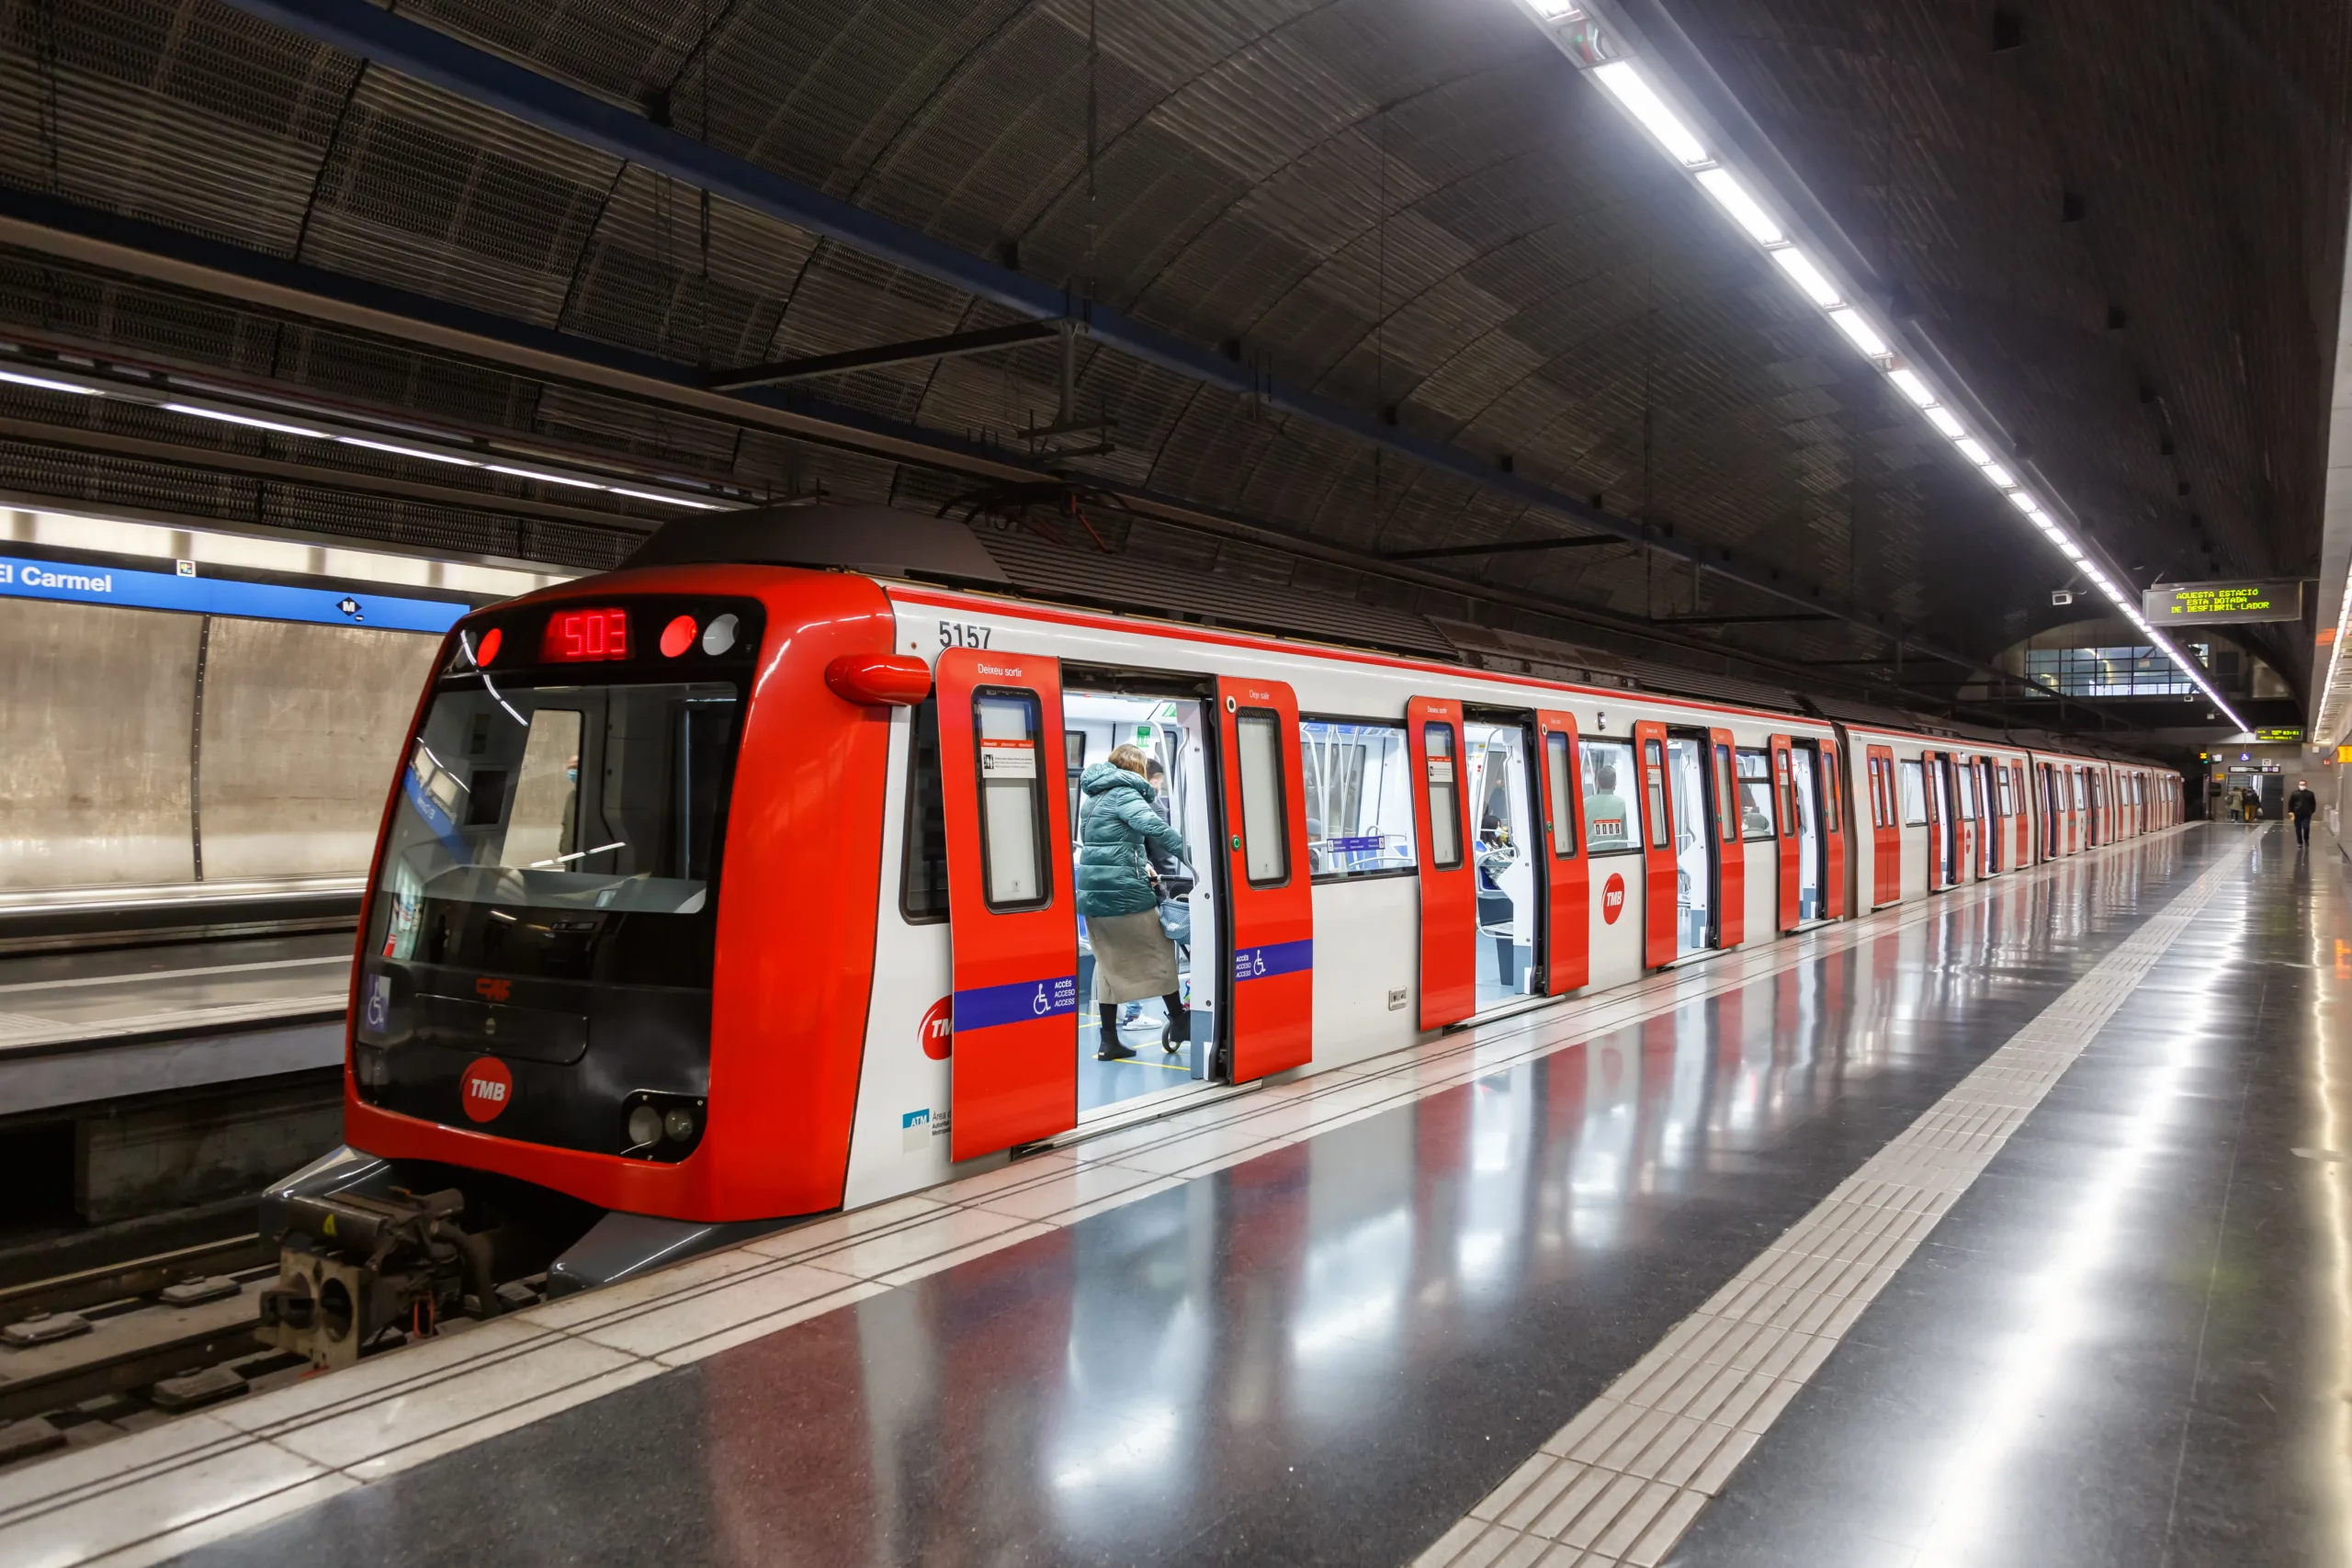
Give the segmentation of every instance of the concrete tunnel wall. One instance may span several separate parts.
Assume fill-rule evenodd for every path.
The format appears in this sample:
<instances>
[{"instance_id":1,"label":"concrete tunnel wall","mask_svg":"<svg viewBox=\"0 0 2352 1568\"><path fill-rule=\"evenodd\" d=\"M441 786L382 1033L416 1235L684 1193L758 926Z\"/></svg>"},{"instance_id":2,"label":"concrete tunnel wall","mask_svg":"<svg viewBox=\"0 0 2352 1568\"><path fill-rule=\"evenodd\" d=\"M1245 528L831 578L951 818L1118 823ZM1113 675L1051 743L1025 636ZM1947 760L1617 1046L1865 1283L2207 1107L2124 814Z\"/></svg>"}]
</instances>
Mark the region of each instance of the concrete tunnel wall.
<instances>
[{"instance_id":1,"label":"concrete tunnel wall","mask_svg":"<svg viewBox=\"0 0 2352 1568\"><path fill-rule=\"evenodd\" d=\"M0 892L190 883L210 881L364 874L403 735L438 640L424 634L13 599L0 620Z\"/></svg>"}]
</instances>

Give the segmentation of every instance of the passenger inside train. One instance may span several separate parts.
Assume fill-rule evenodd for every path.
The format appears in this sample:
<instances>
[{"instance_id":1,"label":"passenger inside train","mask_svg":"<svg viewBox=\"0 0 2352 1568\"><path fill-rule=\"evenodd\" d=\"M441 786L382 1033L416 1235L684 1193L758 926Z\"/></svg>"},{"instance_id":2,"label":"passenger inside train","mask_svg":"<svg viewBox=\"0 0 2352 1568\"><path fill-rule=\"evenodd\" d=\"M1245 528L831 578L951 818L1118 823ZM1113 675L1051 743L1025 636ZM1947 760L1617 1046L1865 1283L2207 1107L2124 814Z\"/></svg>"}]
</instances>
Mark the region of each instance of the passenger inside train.
<instances>
[{"instance_id":1,"label":"passenger inside train","mask_svg":"<svg viewBox=\"0 0 2352 1568\"><path fill-rule=\"evenodd\" d=\"M1070 689L1064 693L1064 753L1081 907L1078 921L1080 1111L1083 1115L1185 1089L1207 1080L1212 1060L1214 986L1201 982L1214 968L1196 968L1196 953L1216 963L1219 940L1213 884L1164 842L1113 829L1106 802L1127 795L1167 822L1187 849L1214 842L1204 761L1201 704L1194 699ZM1084 907L1090 842L1097 845L1096 862L1119 861L1117 880L1150 902L1148 922L1125 921L1131 939L1111 949L1110 919L1089 918ZM1148 955L1141 951L1154 932L1176 978L1173 987L1136 991L1142 976L1116 972ZM1165 996L1178 995L1183 1016L1171 1021ZM1113 874L1098 865L1091 874L1098 881ZM1139 764L1141 773L1119 767L1123 760ZM1102 818L1091 839L1086 823Z\"/></svg>"}]
</instances>

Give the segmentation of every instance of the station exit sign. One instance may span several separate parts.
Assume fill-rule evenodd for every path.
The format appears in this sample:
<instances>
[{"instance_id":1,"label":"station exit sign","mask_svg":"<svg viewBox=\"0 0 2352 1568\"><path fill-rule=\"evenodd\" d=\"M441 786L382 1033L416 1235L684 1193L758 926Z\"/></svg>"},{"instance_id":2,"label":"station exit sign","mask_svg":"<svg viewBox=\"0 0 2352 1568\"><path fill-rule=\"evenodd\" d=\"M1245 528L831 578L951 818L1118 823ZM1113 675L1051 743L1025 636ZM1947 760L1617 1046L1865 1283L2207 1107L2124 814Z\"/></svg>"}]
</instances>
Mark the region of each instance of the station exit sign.
<instances>
[{"instance_id":1,"label":"station exit sign","mask_svg":"<svg viewBox=\"0 0 2352 1568\"><path fill-rule=\"evenodd\" d=\"M2298 621L2302 615L2302 582L2299 580L2267 580L2159 585L2143 590L2143 615L2156 626Z\"/></svg>"}]
</instances>

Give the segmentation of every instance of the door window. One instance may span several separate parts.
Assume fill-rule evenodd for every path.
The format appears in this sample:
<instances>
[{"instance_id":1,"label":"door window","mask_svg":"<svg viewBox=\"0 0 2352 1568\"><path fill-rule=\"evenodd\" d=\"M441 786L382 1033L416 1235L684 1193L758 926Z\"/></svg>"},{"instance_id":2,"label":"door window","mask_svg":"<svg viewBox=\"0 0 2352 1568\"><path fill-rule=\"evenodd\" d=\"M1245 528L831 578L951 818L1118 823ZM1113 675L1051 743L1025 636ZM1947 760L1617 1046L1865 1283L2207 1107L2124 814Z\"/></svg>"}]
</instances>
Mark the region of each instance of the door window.
<instances>
[{"instance_id":1,"label":"door window","mask_svg":"<svg viewBox=\"0 0 2352 1568\"><path fill-rule=\"evenodd\" d=\"M1547 808L1551 822L1551 836L1554 854L1561 859L1573 858L1577 852L1577 837L1573 811L1574 761L1568 736L1552 732L1545 737L1548 793Z\"/></svg>"},{"instance_id":2,"label":"door window","mask_svg":"<svg viewBox=\"0 0 2352 1568\"><path fill-rule=\"evenodd\" d=\"M1237 717L1237 750L1241 788L1242 831L1246 874L1252 886L1276 886L1288 880L1287 847L1279 716L1271 710L1243 710Z\"/></svg>"},{"instance_id":3,"label":"door window","mask_svg":"<svg viewBox=\"0 0 2352 1568\"><path fill-rule=\"evenodd\" d=\"M1666 807L1662 753L1658 741L1645 742L1645 785L1651 845L1664 849L1670 844L1669 826Z\"/></svg>"},{"instance_id":4,"label":"door window","mask_svg":"<svg viewBox=\"0 0 2352 1568\"><path fill-rule=\"evenodd\" d=\"M1638 848L1638 837L1631 807L1620 791L1632 784L1633 750L1627 742L1579 738L1579 747L1587 852L1597 855Z\"/></svg>"},{"instance_id":5,"label":"door window","mask_svg":"<svg viewBox=\"0 0 2352 1568\"><path fill-rule=\"evenodd\" d=\"M1424 725L1424 750L1427 762L1432 865L1439 869L1453 869L1463 864L1453 728L1449 723L1432 722Z\"/></svg>"},{"instance_id":6,"label":"door window","mask_svg":"<svg viewBox=\"0 0 2352 1568\"><path fill-rule=\"evenodd\" d=\"M1714 748L1715 762L1715 792L1720 835L1725 842L1737 841L1739 833L1736 796L1733 787L1731 747L1718 743Z\"/></svg>"},{"instance_id":7,"label":"door window","mask_svg":"<svg viewBox=\"0 0 2352 1568\"><path fill-rule=\"evenodd\" d=\"M1303 718L1300 727L1310 874L1318 880L1413 871L1416 860L1408 732L1404 727Z\"/></svg>"},{"instance_id":8,"label":"door window","mask_svg":"<svg viewBox=\"0 0 2352 1568\"><path fill-rule=\"evenodd\" d=\"M980 824L985 902L993 910L1042 907L1049 899L1049 880L1042 850L1046 836L1045 807L1038 761L1039 716L1036 697L1027 693L984 691L975 694L976 752L981 799Z\"/></svg>"}]
</instances>

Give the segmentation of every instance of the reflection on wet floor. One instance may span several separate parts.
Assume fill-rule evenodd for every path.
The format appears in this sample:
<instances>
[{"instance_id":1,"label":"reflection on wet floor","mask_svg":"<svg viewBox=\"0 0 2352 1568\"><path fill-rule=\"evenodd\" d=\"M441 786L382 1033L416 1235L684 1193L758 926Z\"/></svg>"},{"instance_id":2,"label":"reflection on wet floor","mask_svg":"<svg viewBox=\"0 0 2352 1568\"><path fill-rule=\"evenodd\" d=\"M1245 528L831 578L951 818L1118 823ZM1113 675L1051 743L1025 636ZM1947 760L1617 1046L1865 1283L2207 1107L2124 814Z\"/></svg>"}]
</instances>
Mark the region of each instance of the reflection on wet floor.
<instances>
[{"instance_id":1,"label":"reflection on wet floor","mask_svg":"<svg viewBox=\"0 0 2352 1568\"><path fill-rule=\"evenodd\" d=\"M1774 973L1492 1074L985 1256L370 1487L369 1516L403 1517L405 1541L442 1540L462 1527L484 1554L529 1538L535 1549L737 1562L1408 1562L1730 1276L2062 992L2204 863L2196 840L2177 839L1946 901ZM411 1562L414 1549L369 1536L341 1499L202 1561L292 1561L335 1542L349 1562ZM650 1453L700 1470L694 1483L652 1491L624 1483Z\"/></svg>"}]
</instances>

